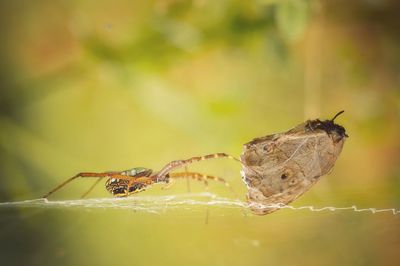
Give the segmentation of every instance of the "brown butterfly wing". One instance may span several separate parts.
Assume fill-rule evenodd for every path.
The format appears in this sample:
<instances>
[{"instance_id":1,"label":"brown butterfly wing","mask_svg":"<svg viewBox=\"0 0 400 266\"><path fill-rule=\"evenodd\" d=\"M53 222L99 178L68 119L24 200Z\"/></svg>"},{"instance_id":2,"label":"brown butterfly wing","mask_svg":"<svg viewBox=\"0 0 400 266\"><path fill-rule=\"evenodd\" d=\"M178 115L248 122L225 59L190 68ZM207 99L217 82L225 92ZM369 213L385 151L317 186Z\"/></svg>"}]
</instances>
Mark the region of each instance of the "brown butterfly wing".
<instances>
[{"instance_id":1,"label":"brown butterfly wing","mask_svg":"<svg viewBox=\"0 0 400 266\"><path fill-rule=\"evenodd\" d=\"M293 201L309 189L312 185L318 181L319 177L328 173L332 168L342 149L345 137L337 137L335 132L327 132L321 129L311 130L307 127L309 120L286 132L266 136L262 138L258 138L244 145L244 151L241 156L243 164L242 176L248 187L248 199L252 204L252 210L257 214L268 214L278 209L276 208L269 208L265 205L282 203L287 204Z\"/></svg>"}]
</instances>

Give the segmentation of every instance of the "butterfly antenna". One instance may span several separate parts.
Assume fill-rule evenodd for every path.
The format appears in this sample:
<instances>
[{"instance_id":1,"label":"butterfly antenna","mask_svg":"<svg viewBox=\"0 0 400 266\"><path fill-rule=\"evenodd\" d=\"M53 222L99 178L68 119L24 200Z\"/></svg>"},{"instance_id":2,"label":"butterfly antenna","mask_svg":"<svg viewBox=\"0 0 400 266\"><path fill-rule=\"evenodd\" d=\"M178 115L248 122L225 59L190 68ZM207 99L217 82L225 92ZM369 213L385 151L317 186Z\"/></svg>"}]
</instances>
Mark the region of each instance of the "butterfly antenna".
<instances>
[{"instance_id":1,"label":"butterfly antenna","mask_svg":"<svg viewBox=\"0 0 400 266\"><path fill-rule=\"evenodd\" d=\"M343 110L339 112L330 120L333 122L334 122L334 121L337 117L343 113L344 113L344 110Z\"/></svg>"}]
</instances>

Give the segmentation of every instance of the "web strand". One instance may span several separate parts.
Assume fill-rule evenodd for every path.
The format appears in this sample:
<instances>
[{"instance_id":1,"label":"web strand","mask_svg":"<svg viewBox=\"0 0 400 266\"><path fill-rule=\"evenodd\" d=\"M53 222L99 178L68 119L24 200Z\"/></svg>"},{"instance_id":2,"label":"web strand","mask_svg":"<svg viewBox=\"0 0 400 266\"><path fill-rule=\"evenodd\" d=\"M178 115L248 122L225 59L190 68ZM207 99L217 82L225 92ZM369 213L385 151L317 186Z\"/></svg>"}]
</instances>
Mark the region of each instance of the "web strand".
<instances>
[{"instance_id":1,"label":"web strand","mask_svg":"<svg viewBox=\"0 0 400 266\"><path fill-rule=\"evenodd\" d=\"M99 198L89 199L59 200L35 199L29 200L0 203L0 208L24 207L37 208L85 208L94 209L98 208L105 209L127 209L141 212L154 213L161 213L169 210L178 209L193 209L194 206L213 206L222 208L245 209L249 209L250 207L287 209L295 211L306 210L313 212L334 211L344 211L349 210L355 212L368 212L372 214L383 213L389 213L396 215L400 213L400 210L393 208L360 208L354 205L347 207L339 207L327 206L323 207L307 206L295 206L280 204L271 204L267 205L256 203L249 203L242 201L218 196L212 193L205 192L203 193L195 193L161 196L140 196L124 198Z\"/></svg>"}]
</instances>

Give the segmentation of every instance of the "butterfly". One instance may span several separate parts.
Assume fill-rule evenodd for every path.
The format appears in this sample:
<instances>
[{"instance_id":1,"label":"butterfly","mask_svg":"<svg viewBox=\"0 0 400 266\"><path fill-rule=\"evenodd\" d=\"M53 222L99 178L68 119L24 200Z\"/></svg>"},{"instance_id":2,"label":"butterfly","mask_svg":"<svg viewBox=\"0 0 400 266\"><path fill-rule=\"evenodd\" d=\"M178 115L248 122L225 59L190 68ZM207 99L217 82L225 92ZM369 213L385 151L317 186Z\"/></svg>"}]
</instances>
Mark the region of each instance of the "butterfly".
<instances>
[{"instance_id":1,"label":"butterfly","mask_svg":"<svg viewBox=\"0 0 400 266\"><path fill-rule=\"evenodd\" d=\"M244 145L244 149L241 155L242 167L242 177L248 188L247 198L254 213L261 215L271 213L279 209L275 204L281 204L285 205L291 203L308 190L323 176L330 172L342 150L345 141L348 136L344 127L335 123L334 120L344 112L342 110L331 119L322 121L318 119L313 120L309 120L285 132L265 136L260 138L256 138Z\"/></svg>"}]
</instances>

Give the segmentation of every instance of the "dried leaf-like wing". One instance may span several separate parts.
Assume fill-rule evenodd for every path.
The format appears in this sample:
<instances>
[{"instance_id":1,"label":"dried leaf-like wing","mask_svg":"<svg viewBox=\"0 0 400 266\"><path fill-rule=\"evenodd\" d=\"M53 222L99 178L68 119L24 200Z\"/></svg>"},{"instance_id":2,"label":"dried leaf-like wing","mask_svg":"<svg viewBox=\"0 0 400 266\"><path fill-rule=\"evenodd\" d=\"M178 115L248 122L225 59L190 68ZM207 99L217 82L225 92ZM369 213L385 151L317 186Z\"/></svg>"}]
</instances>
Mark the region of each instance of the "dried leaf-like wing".
<instances>
[{"instance_id":1,"label":"dried leaf-like wing","mask_svg":"<svg viewBox=\"0 0 400 266\"><path fill-rule=\"evenodd\" d=\"M241 157L243 163L242 176L244 181L248 187L248 199L252 205L252 210L257 214L267 214L276 211L277 208L265 206L272 204L287 204L293 201L308 190L312 185L318 181L320 177L328 173L334 165L341 151L347 135L343 127L334 123L334 119L343 112L340 112L331 120L320 121L319 119L307 121L286 132L269 135L261 138L257 138L244 145L244 150Z\"/></svg>"}]
</instances>

